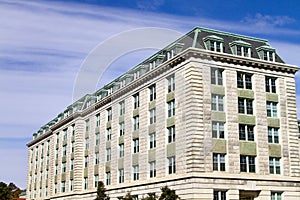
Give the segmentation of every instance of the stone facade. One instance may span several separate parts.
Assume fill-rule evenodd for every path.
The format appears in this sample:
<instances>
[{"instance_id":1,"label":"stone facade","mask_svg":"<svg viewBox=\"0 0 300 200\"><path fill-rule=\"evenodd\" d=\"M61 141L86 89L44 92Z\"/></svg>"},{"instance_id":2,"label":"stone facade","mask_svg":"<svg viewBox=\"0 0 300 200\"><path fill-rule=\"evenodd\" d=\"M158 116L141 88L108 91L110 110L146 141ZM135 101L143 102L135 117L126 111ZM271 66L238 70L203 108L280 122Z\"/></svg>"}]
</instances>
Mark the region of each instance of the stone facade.
<instances>
[{"instance_id":1,"label":"stone facade","mask_svg":"<svg viewBox=\"0 0 300 200\"><path fill-rule=\"evenodd\" d=\"M160 194L160 187L167 185L174 190L183 199L195 200L202 199L214 199L218 192L224 192L227 199L271 199L271 194L281 195L284 199L295 200L300 198L300 173L299 144L296 109L294 75L296 67L277 62L272 62L192 48L188 48L124 87L92 105L57 122L44 134L29 142L27 199L91 199L95 197L96 187L95 178L105 183L110 198L114 200L123 196L129 191L136 197L141 198L148 193ZM251 75L251 89L238 88L238 72L244 72ZM241 172L241 156L246 156L247 163L252 156L255 160L255 173ZM242 140L239 135L241 125L254 127L254 140ZM252 100L252 114L241 114L238 105L240 99ZM214 170L213 155L225 155L225 170ZM213 138L213 121L224 124L224 138ZM279 128L279 142L273 143L267 140L269 127ZM280 174L270 174L270 158L280 158ZM276 92L272 93L266 92L265 77L274 77L276 81ZM219 69L222 75L222 84L211 83L212 69ZM276 106L277 115L268 118L266 102L273 102ZM223 101L218 99L217 104L222 103L223 108L215 111L213 95L223 96ZM150 177L150 161L156 162L156 177ZM168 160L175 157L176 172L170 174L170 165ZM156 88L156 98L150 102L150 88L154 83ZM175 90L168 91L169 83L168 79L173 75L175 82ZM150 136L154 132L156 136L156 146L150 149ZM150 124L150 112L155 107L155 123ZM139 107L134 109L134 96L139 93ZM138 180L134 180L133 167L138 166ZM175 127L175 139L169 136L170 127ZM139 127L135 129L134 119L139 116ZM120 123L124 123L124 135L120 135ZM124 182L120 182L120 170L124 170ZM139 150L135 153L135 142L137 138L139 142ZM120 102L124 102L125 112L120 112ZM124 145L124 156L120 156L120 148ZM175 103L175 115L172 111L171 101ZM111 158L107 161L107 150L110 149ZM99 153L99 162L95 163L96 153ZM111 128L111 139L106 135ZM110 120L108 117L110 108L112 112ZM109 185L106 179L110 173ZM99 132L99 141L95 138ZM100 118L95 117L100 113Z\"/></svg>"}]
</instances>

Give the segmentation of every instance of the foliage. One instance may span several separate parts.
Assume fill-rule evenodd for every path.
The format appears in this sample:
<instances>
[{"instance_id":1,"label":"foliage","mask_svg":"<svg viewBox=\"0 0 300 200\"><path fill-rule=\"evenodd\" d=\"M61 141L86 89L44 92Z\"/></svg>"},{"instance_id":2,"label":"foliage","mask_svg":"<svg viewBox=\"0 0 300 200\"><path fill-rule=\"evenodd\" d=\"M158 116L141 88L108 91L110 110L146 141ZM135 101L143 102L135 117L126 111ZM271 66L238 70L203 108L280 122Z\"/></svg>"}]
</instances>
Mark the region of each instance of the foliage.
<instances>
[{"instance_id":1,"label":"foliage","mask_svg":"<svg viewBox=\"0 0 300 200\"><path fill-rule=\"evenodd\" d=\"M165 186L161 188L162 193L160 197L159 196L159 200L178 200L180 199L178 195L176 195L175 190L170 190L172 189L168 188L168 186Z\"/></svg>"},{"instance_id":2,"label":"foliage","mask_svg":"<svg viewBox=\"0 0 300 200\"><path fill-rule=\"evenodd\" d=\"M0 199L3 200L9 200L14 198L18 198L21 192L21 191L15 184L11 183L8 185L2 182L0 182Z\"/></svg>"},{"instance_id":3,"label":"foliage","mask_svg":"<svg viewBox=\"0 0 300 200\"><path fill-rule=\"evenodd\" d=\"M122 199L124 200L132 200L133 199L130 192L127 192L126 196Z\"/></svg>"},{"instance_id":4,"label":"foliage","mask_svg":"<svg viewBox=\"0 0 300 200\"><path fill-rule=\"evenodd\" d=\"M106 189L103 182L101 181L98 182L97 192L97 196L95 200L108 200L109 198L106 193Z\"/></svg>"},{"instance_id":5,"label":"foliage","mask_svg":"<svg viewBox=\"0 0 300 200\"><path fill-rule=\"evenodd\" d=\"M140 200L157 200L158 197L154 194L156 193L149 193L147 195L149 196L146 197L144 197Z\"/></svg>"}]
</instances>

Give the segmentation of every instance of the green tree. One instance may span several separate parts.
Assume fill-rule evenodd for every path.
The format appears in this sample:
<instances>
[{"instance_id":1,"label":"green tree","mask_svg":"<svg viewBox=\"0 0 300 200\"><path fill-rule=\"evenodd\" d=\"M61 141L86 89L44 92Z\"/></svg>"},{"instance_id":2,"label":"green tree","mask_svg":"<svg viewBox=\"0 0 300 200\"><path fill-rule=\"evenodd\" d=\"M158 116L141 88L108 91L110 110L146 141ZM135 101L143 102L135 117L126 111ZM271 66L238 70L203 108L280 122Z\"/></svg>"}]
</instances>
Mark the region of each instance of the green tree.
<instances>
[{"instance_id":1,"label":"green tree","mask_svg":"<svg viewBox=\"0 0 300 200\"><path fill-rule=\"evenodd\" d=\"M126 196L122 199L124 200L133 200L133 199L130 192L127 192Z\"/></svg>"},{"instance_id":2,"label":"green tree","mask_svg":"<svg viewBox=\"0 0 300 200\"><path fill-rule=\"evenodd\" d=\"M168 188L168 186L165 186L161 188L162 193L160 197L159 196L159 200L178 200L180 199L178 195L176 195L175 190L170 190L172 189Z\"/></svg>"},{"instance_id":3,"label":"green tree","mask_svg":"<svg viewBox=\"0 0 300 200\"><path fill-rule=\"evenodd\" d=\"M147 195L149 196L146 197L144 197L140 200L157 200L158 197L153 193L148 193Z\"/></svg>"},{"instance_id":4,"label":"green tree","mask_svg":"<svg viewBox=\"0 0 300 200\"><path fill-rule=\"evenodd\" d=\"M2 182L0 182L0 199L3 200L10 200L12 197L12 188L7 186L8 185Z\"/></svg>"},{"instance_id":5,"label":"green tree","mask_svg":"<svg viewBox=\"0 0 300 200\"><path fill-rule=\"evenodd\" d=\"M97 196L95 200L108 200L109 198L106 193L106 189L103 182L101 181L98 182L97 192Z\"/></svg>"}]
</instances>

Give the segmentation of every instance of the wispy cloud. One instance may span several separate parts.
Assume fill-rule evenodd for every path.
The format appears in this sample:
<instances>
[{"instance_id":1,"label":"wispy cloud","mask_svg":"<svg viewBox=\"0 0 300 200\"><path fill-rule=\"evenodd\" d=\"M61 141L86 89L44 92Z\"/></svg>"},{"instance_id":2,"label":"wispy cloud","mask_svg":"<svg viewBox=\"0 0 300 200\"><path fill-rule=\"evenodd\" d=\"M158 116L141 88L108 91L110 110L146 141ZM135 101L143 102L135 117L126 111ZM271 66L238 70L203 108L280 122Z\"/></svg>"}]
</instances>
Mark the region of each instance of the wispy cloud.
<instances>
[{"instance_id":1,"label":"wispy cloud","mask_svg":"<svg viewBox=\"0 0 300 200\"><path fill-rule=\"evenodd\" d=\"M271 27L281 26L295 22L295 19L291 18L288 16L278 16L266 15L259 13L258 13L253 16L247 16L241 21L244 23L246 23L250 25L254 25L258 27L264 27L262 28Z\"/></svg>"}]
</instances>

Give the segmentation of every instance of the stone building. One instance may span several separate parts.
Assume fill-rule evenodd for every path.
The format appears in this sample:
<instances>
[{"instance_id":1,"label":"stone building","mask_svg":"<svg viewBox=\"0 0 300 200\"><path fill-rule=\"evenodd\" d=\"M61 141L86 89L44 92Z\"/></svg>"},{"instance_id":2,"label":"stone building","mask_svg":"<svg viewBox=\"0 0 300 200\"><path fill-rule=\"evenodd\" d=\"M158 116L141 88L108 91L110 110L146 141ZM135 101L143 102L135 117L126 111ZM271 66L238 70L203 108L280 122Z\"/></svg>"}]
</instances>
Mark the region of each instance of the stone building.
<instances>
[{"instance_id":1,"label":"stone building","mask_svg":"<svg viewBox=\"0 0 300 200\"><path fill-rule=\"evenodd\" d=\"M68 107L54 119L33 134L33 140L28 143L28 164L27 199L91 199L95 197L97 182L102 180L105 184L111 200L121 199L129 190L136 200L151 192L159 195L161 187L167 185L183 199L193 200L204 199L225 200L250 199L295 200L300 198L300 177L299 144L296 108L294 75L298 67L284 63L275 51L266 40L202 28L196 28L93 94L88 94Z\"/></svg>"}]
</instances>

